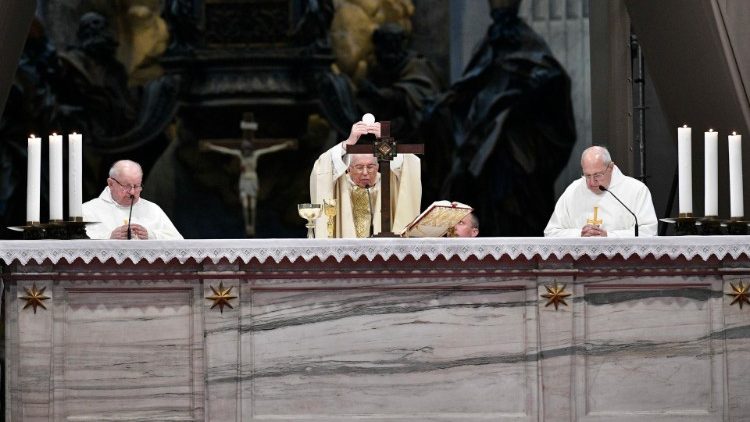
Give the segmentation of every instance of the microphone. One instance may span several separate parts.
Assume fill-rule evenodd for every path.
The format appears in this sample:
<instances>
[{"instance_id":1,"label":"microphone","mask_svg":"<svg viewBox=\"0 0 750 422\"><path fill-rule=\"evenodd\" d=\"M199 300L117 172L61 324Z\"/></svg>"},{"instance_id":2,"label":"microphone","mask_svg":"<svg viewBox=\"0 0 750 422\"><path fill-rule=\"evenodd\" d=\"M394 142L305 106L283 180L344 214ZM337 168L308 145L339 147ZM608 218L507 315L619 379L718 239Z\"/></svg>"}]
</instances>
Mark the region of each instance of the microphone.
<instances>
[{"instance_id":1,"label":"microphone","mask_svg":"<svg viewBox=\"0 0 750 422\"><path fill-rule=\"evenodd\" d=\"M372 200L370 193L370 185L366 183L365 187L368 197L369 210L371 219L370 223L370 237L374 237L374 216Z\"/></svg>"},{"instance_id":2,"label":"microphone","mask_svg":"<svg viewBox=\"0 0 750 422\"><path fill-rule=\"evenodd\" d=\"M131 224L132 212L134 201L134 195L130 193L130 198L131 202L129 212L128 222L127 231L127 240L131 240L132 235L131 234Z\"/></svg>"},{"instance_id":3,"label":"microphone","mask_svg":"<svg viewBox=\"0 0 750 422\"><path fill-rule=\"evenodd\" d=\"M599 189L600 191L609 192L635 219L634 234L635 238L639 236L638 231L638 223L636 215L613 193L608 189L605 187L601 185L599 185Z\"/></svg>"}]
</instances>

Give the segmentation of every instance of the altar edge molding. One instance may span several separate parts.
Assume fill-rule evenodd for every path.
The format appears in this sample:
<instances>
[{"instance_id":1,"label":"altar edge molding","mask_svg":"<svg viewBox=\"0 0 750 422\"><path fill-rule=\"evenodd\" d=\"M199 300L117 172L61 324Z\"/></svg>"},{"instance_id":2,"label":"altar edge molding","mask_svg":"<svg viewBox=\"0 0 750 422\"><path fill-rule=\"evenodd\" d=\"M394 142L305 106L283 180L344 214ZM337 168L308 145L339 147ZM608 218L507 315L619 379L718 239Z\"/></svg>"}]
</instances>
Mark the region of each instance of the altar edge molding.
<instances>
[{"instance_id":1,"label":"altar edge molding","mask_svg":"<svg viewBox=\"0 0 750 422\"><path fill-rule=\"evenodd\" d=\"M663 258L692 260L699 258L705 261L712 259L750 259L750 243L745 236L687 236L673 237L602 239L579 238L569 239L533 238L483 238L465 239L447 238L425 239L282 239L232 240L125 241L121 240L21 241L5 241L0 244L0 262L5 264L18 263L22 265L49 262L53 264L64 262L72 264L79 260L87 264L94 262L136 263L211 262L215 264L240 262L247 264L253 261L278 263L334 259L339 264L345 260L359 261L423 259L437 260L500 259L550 260L614 258L631 259Z\"/></svg>"}]
</instances>

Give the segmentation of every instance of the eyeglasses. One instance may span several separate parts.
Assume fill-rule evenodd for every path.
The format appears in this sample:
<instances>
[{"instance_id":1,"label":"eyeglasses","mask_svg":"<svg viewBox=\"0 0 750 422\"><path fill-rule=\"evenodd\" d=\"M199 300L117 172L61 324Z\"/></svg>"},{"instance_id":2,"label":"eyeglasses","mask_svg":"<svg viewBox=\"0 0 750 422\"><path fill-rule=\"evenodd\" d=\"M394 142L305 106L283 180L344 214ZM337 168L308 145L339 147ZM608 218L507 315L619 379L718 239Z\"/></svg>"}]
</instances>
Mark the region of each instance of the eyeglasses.
<instances>
[{"instance_id":1,"label":"eyeglasses","mask_svg":"<svg viewBox=\"0 0 750 422\"><path fill-rule=\"evenodd\" d=\"M583 173L582 176L583 178L588 180L589 179L597 181L603 178L606 174L610 167L609 163L605 168L605 169L599 172L592 174L587 174Z\"/></svg>"},{"instance_id":2,"label":"eyeglasses","mask_svg":"<svg viewBox=\"0 0 750 422\"><path fill-rule=\"evenodd\" d=\"M374 164L363 165L362 164L358 165L352 166L353 170L354 170L361 173L366 172L368 173L376 171L378 169L378 165Z\"/></svg>"},{"instance_id":3,"label":"eyeglasses","mask_svg":"<svg viewBox=\"0 0 750 422\"><path fill-rule=\"evenodd\" d=\"M140 191L142 190L144 185L143 184L137 185L125 185L121 183L116 179L112 177L109 178L113 180L126 192L133 190L136 191Z\"/></svg>"}]
</instances>

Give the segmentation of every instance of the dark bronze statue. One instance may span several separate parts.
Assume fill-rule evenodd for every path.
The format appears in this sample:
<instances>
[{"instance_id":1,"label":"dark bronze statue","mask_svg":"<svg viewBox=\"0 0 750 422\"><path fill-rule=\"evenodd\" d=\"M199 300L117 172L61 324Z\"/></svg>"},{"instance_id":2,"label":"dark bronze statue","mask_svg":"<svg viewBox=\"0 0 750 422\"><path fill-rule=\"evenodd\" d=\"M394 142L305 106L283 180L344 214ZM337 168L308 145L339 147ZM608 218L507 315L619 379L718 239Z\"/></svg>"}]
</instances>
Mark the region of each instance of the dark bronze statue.
<instances>
[{"instance_id":1,"label":"dark bronze statue","mask_svg":"<svg viewBox=\"0 0 750 422\"><path fill-rule=\"evenodd\" d=\"M134 150L151 142L161 135L174 116L177 108L178 79L171 76L163 76L136 90L128 86L128 76L124 65L116 59L117 42L106 18L99 13L90 12L83 15L80 19L76 45L59 56L67 83L60 95L60 101L72 111L70 126L77 131L85 131L90 146L102 153L113 154Z\"/></svg>"},{"instance_id":2,"label":"dark bronze statue","mask_svg":"<svg viewBox=\"0 0 750 422\"><path fill-rule=\"evenodd\" d=\"M569 79L563 68L553 57L543 39L518 17L519 0L505 2L491 11L493 22L470 61L463 75L439 100L425 127L428 150L423 178L425 202L435 199L451 199L472 205L477 211L482 224L482 234L486 236L540 236L555 206L554 181L567 162L576 138Z\"/></svg>"},{"instance_id":3,"label":"dark bronze statue","mask_svg":"<svg viewBox=\"0 0 750 422\"><path fill-rule=\"evenodd\" d=\"M337 131L347 134L352 123L358 121L365 112L373 113L379 121L391 121L391 134L399 140L417 140L426 105L439 93L442 87L442 81L433 64L425 57L407 48L407 34L400 25L393 23L386 23L374 31L372 36L376 60L375 64L368 70L366 78L358 82L356 90L352 89L353 83L344 75L329 75L329 79L324 83L321 98L325 107L326 115L332 122Z\"/></svg>"},{"instance_id":4,"label":"dark bronze statue","mask_svg":"<svg viewBox=\"0 0 750 422\"><path fill-rule=\"evenodd\" d=\"M300 18L290 34L290 38L295 45L308 47L310 52L322 51L325 52L330 52L330 47L329 30L334 14L334 6L332 0L306 0L304 3L304 8Z\"/></svg>"},{"instance_id":5,"label":"dark bronze statue","mask_svg":"<svg viewBox=\"0 0 750 422\"><path fill-rule=\"evenodd\" d=\"M175 55L191 55L199 42L199 35L201 32L198 26L198 11L201 6L201 2L197 0L166 0L164 10L164 17L170 28L170 36L171 40L166 54Z\"/></svg>"},{"instance_id":6,"label":"dark bronze statue","mask_svg":"<svg viewBox=\"0 0 750 422\"><path fill-rule=\"evenodd\" d=\"M127 72L124 66L115 56L118 44L106 18L99 13L90 12L81 16L74 46L59 55L67 82L60 94L60 100L74 110L73 120L77 122L86 122L85 126L77 130L98 138L109 137L126 132L137 118L137 104L128 87Z\"/></svg>"}]
</instances>

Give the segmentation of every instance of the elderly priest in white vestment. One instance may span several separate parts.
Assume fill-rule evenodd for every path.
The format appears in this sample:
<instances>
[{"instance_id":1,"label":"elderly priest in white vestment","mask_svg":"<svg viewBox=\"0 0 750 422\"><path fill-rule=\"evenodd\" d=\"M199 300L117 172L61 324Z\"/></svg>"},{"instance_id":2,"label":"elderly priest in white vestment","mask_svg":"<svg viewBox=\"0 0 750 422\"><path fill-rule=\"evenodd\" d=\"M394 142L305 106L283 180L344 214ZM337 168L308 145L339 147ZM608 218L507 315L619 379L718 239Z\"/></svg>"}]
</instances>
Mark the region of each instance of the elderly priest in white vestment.
<instances>
[{"instance_id":1,"label":"elderly priest in white vestment","mask_svg":"<svg viewBox=\"0 0 750 422\"><path fill-rule=\"evenodd\" d=\"M324 204L324 200L336 199L336 213L332 236L329 236L327 223L328 217L324 215L316 221L316 238L334 237L339 238L369 237L372 224L374 219L374 235L380 232L381 185L378 161L372 154L346 154L347 146L355 144L362 135L373 134L380 138L380 122L368 123L361 121L353 124L349 137L322 154L314 164L310 178L310 191L312 203ZM398 154L391 162L391 180L390 180L392 231L398 233L420 213L421 189L421 171L419 158L412 154Z\"/></svg>"},{"instance_id":2,"label":"elderly priest in white vestment","mask_svg":"<svg viewBox=\"0 0 750 422\"><path fill-rule=\"evenodd\" d=\"M639 236L653 236L657 234L657 219L649 189L641 182L623 174L611 159L610 154L606 148L599 146L592 146L584 151L581 159L582 177L571 183L559 199L544 232L547 237L634 237L635 218L625 207L629 208L637 217ZM624 203L620 204L614 195Z\"/></svg>"},{"instance_id":3,"label":"elderly priest in white vestment","mask_svg":"<svg viewBox=\"0 0 750 422\"><path fill-rule=\"evenodd\" d=\"M85 221L98 222L87 226L87 235L92 239L152 239L167 240L183 238L160 207L154 203L140 197L143 186L142 182L143 172L141 167L138 163L128 160L122 160L115 163L110 170L107 185L99 197L83 204L82 210Z\"/></svg>"}]
</instances>

